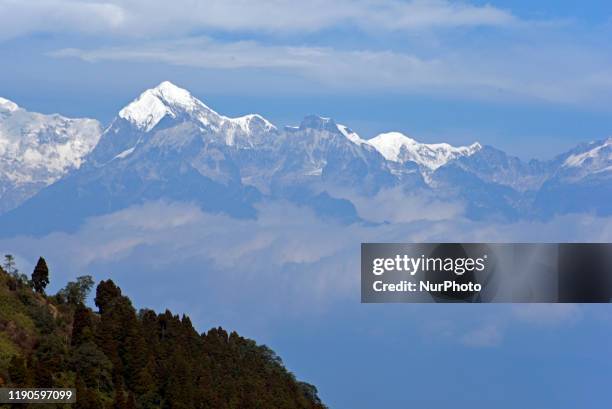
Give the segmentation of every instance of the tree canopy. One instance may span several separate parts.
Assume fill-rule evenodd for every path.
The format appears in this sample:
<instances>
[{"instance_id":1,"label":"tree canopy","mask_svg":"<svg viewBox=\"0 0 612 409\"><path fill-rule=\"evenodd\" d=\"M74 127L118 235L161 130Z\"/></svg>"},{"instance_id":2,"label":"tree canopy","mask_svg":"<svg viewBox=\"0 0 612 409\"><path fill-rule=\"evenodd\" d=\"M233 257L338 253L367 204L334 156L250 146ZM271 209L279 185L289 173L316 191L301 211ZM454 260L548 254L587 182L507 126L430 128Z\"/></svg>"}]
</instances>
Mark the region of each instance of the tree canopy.
<instances>
[{"instance_id":1,"label":"tree canopy","mask_svg":"<svg viewBox=\"0 0 612 409\"><path fill-rule=\"evenodd\" d=\"M40 257L38 261L32 274L31 279L33 286L34 290L39 293L44 293L45 288L49 283L49 272L48 267L44 258Z\"/></svg>"},{"instance_id":2,"label":"tree canopy","mask_svg":"<svg viewBox=\"0 0 612 409\"><path fill-rule=\"evenodd\" d=\"M130 300L112 280L101 281L97 287L95 299L96 311L85 304L94 283L90 276L82 276L67 284L56 296L47 297L35 287L9 285L13 278L0 268L0 306L5 306L0 311L0 385L19 387L74 387L77 391L76 409L235 409L242 408L325 409L314 386L298 381L283 365L282 361L270 348L219 327L200 334L186 315L178 316L169 311L158 313L148 309L136 310Z\"/></svg>"}]
</instances>

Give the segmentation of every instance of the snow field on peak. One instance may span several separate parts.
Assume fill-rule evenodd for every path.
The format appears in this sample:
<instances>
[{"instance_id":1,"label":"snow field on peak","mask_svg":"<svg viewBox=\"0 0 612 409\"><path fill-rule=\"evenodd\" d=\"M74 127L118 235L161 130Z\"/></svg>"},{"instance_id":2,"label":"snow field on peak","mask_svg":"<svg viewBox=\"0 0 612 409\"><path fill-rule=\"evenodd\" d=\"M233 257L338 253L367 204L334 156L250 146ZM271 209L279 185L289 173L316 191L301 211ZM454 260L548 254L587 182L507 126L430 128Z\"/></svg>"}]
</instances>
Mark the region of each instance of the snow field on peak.
<instances>
[{"instance_id":1,"label":"snow field on peak","mask_svg":"<svg viewBox=\"0 0 612 409\"><path fill-rule=\"evenodd\" d=\"M419 142L399 132L387 132L379 135L367 141L371 145L379 151L387 160L402 163L408 161L412 161L431 170L435 170L452 160L462 156L470 156L482 148L477 142L469 146L464 146L456 147L446 143L427 144Z\"/></svg>"}]
</instances>

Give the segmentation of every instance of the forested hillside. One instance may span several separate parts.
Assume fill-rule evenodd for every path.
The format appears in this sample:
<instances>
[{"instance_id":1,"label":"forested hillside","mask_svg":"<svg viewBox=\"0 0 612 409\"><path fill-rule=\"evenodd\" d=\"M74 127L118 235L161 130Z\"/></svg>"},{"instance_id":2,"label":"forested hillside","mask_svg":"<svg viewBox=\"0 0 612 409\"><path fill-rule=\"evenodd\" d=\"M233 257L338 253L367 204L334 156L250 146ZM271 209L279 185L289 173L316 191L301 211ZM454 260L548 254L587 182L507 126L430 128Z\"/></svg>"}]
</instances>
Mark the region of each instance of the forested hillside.
<instances>
[{"instance_id":1,"label":"forested hillside","mask_svg":"<svg viewBox=\"0 0 612 409\"><path fill-rule=\"evenodd\" d=\"M173 315L169 310L160 314L148 309L136 311L131 302L111 280L99 282L95 291L95 311L84 304L95 283L89 276L80 277L52 297L45 294L49 274L45 261L41 258L31 278L17 272L11 258L0 271L0 386L37 387L76 387L78 403L69 406L81 409L191 408L263 408L326 408L318 398L315 386L298 381L284 367L280 358L271 350L233 332L229 334L220 326L200 335L194 328L188 316Z\"/></svg>"}]
</instances>

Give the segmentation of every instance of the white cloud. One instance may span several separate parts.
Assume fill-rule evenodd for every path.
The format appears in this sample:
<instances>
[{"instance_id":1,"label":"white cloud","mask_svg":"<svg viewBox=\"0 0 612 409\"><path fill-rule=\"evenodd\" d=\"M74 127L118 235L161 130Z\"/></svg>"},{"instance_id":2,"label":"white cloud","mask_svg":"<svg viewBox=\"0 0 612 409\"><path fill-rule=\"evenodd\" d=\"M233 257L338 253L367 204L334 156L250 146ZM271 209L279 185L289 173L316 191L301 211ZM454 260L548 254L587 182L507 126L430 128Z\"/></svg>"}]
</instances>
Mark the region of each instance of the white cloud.
<instances>
[{"instance_id":1,"label":"white cloud","mask_svg":"<svg viewBox=\"0 0 612 409\"><path fill-rule=\"evenodd\" d=\"M40 255L49 255L73 272L89 271L92 266L113 263L128 262L145 250L147 255L141 261L162 270L186 260L199 260L213 270L224 271L228 274L273 279L296 269L304 273L296 283L286 282L303 296L314 290L322 297L349 296L359 285L359 250L361 242L545 242L565 241L612 241L612 219L587 216L568 216L541 223L524 222L509 224L499 224L468 221L450 211L446 220L428 220L427 212L418 211L419 202L411 203L414 198L408 195L395 200L423 217L413 217L389 224L373 225L356 224L345 226L320 219L308 209L282 202L261 203L258 219L239 220L225 215L204 213L195 205L159 202L136 206L111 214L90 219L75 233L54 233L41 238L22 237L0 241L0 249L32 262ZM573 306L543 306L513 309L514 317L526 322L559 321L575 312Z\"/></svg>"},{"instance_id":2,"label":"white cloud","mask_svg":"<svg viewBox=\"0 0 612 409\"><path fill-rule=\"evenodd\" d=\"M281 71L322 84L329 89L416 92L492 100L505 99L533 99L562 103L589 104L609 102L612 94L612 72L609 68L611 61L605 54L597 56L597 50L581 49L582 46L538 43L523 46L464 48L451 48L440 46L424 51L402 51L359 49L347 50L328 47L268 45L253 41L221 42L205 37L88 50L71 48L54 51L50 56L78 58L87 61L130 61L223 70L250 69L264 69Z\"/></svg>"},{"instance_id":3,"label":"white cloud","mask_svg":"<svg viewBox=\"0 0 612 409\"><path fill-rule=\"evenodd\" d=\"M258 219L234 219L226 215L204 213L196 205L177 203L154 202L132 207L107 215L91 218L75 233L54 233L41 238L22 237L0 241L0 248L41 249L49 252L62 254L61 258L70 262L74 268L81 270L94 263L128 258L139 246L157 246L161 251L150 254L158 263L165 264L192 257L202 257L213 260L219 268L234 269L246 264L251 267L260 265L281 267L291 263L303 264L314 263L347 252L358 252L360 242L537 242L580 241L606 242L612 240L612 219L587 215L572 215L559 217L547 222L486 223L466 220L454 209L435 218L420 206L432 206L408 194L402 196L396 192L391 197L394 205L409 208L411 216L400 214L391 224L369 225L356 224L345 226L319 219L311 210L284 202L269 202L260 204ZM571 306L559 307L542 305L516 310L516 315L528 321L530 317L563 315L574 310ZM371 209L367 216L384 219L390 213L385 209L378 215ZM378 202L376 198L369 207L374 208Z\"/></svg>"},{"instance_id":4,"label":"white cloud","mask_svg":"<svg viewBox=\"0 0 612 409\"><path fill-rule=\"evenodd\" d=\"M120 29L126 22L127 17L123 8L118 5L107 2L81 1L75 0L39 0L32 2L17 0L0 0L0 40L32 33L60 32L75 33L102 34Z\"/></svg>"},{"instance_id":5,"label":"white cloud","mask_svg":"<svg viewBox=\"0 0 612 409\"><path fill-rule=\"evenodd\" d=\"M612 241L612 219L586 216L569 216L542 223L499 224L472 222L460 218L444 220L417 220L377 225L339 225L320 219L310 210L285 203L275 202L261 204L258 219L238 220L224 215L204 213L194 205L159 202L136 206L111 214L91 219L75 233L54 233L41 238L23 237L0 240L0 254L15 254L21 270L30 272L39 255L44 255L52 270L52 285L57 286L79 275L91 274L100 279L110 276L135 294L137 305L145 306L157 302L205 317L207 325L228 320L244 326L243 315L260 317L263 326L289 319L317 319L348 306L358 306L360 290L360 265L359 250L361 242L501 242ZM504 336L525 328L541 331L561 328L578 322L594 312L571 305L464 305L447 305L407 306L389 311L406 312L415 325L425 332L427 339L473 347L494 347L502 343ZM410 208L410 196L399 201Z\"/></svg>"},{"instance_id":6,"label":"white cloud","mask_svg":"<svg viewBox=\"0 0 612 409\"><path fill-rule=\"evenodd\" d=\"M375 196L366 198L367 197L351 195L341 196L351 201L355 206L359 216L366 220L377 222L405 223L422 220L433 221L438 221L456 219L461 217L464 213L464 204L457 202L439 200L433 197L428 197L427 192L421 192L407 193L403 192L401 188L393 188L380 190Z\"/></svg>"},{"instance_id":7,"label":"white cloud","mask_svg":"<svg viewBox=\"0 0 612 409\"><path fill-rule=\"evenodd\" d=\"M552 21L524 21L508 11L488 5L442 0L340 0L336 1L244 0L179 0L172 2L157 0L41 0L34 2L0 0L0 40L40 32L90 34L102 47L90 49L68 48L80 43L58 41L57 51L50 53L57 57L74 57L89 61L131 61L221 70L236 69L252 69L256 72L280 70L302 84L301 79L332 90L409 92L490 100L538 100L594 106L610 106L612 91L611 54L598 39L609 34L606 29L569 37L577 28L571 24L559 25ZM483 35L465 29L483 26L506 30L501 34ZM457 35L448 35L447 29L458 29ZM346 32L352 35L337 35L335 31ZM347 38L357 33L354 40Z\"/></svg>"},{"instance_id":8,"label":"white cloud","mask_svg":"<svg viewBox=\"0 0 612 409\"><path fill-rule=\"evenodd\" d=\"M33 32L99 32L104 29L104 35L127 35L135 37L178 35L206 30L237 31L259 31L275 33L292 32L311 32L344 25L379 31L414 30L443 27L488 26L501 26L513 24L518 20L510 12L487 5L478 6L465 2L453 2L445 0L414 0L410 1L390 0L337 0L332 2L324 0L301 1L289 0L176 0L171 2L163 0L40 0L29 2L14 0L0 0L0 37L12 37Z\"/></svg>"}]
</instances>

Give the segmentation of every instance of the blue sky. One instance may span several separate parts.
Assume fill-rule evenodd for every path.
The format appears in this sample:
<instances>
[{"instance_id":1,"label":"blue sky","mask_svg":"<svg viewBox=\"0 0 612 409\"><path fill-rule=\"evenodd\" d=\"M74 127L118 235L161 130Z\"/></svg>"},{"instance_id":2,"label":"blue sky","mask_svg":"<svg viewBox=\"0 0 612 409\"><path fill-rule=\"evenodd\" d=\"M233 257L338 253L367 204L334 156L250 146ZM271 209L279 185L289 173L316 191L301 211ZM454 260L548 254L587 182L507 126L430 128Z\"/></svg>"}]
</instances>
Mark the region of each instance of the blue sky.
<instances>
[{"instance_id":1,"label":"blue sky","mask_svg":"<svg viewBox=\"0 0 612 409\"><path fill-rule=\"evenodd\" d=\"M475 140L492 144L523 157L549 157L581 141L603 138L612 134L612 46L606 43L612 33L612 6L607 2L538 1L490 1L402 0L315 2L275 1L130 1L116 0L88 1L48 0L30 2L0 1L0 53L3 67L0 94L32 110L94 117L106 122L141 91L167 79L185 87L214 108L229 115L258 111L280 125L293 124L309 113L331 116L369 137L384 131L399 130L428 142L470 143Z\"/></svg>"}]
</instances>

